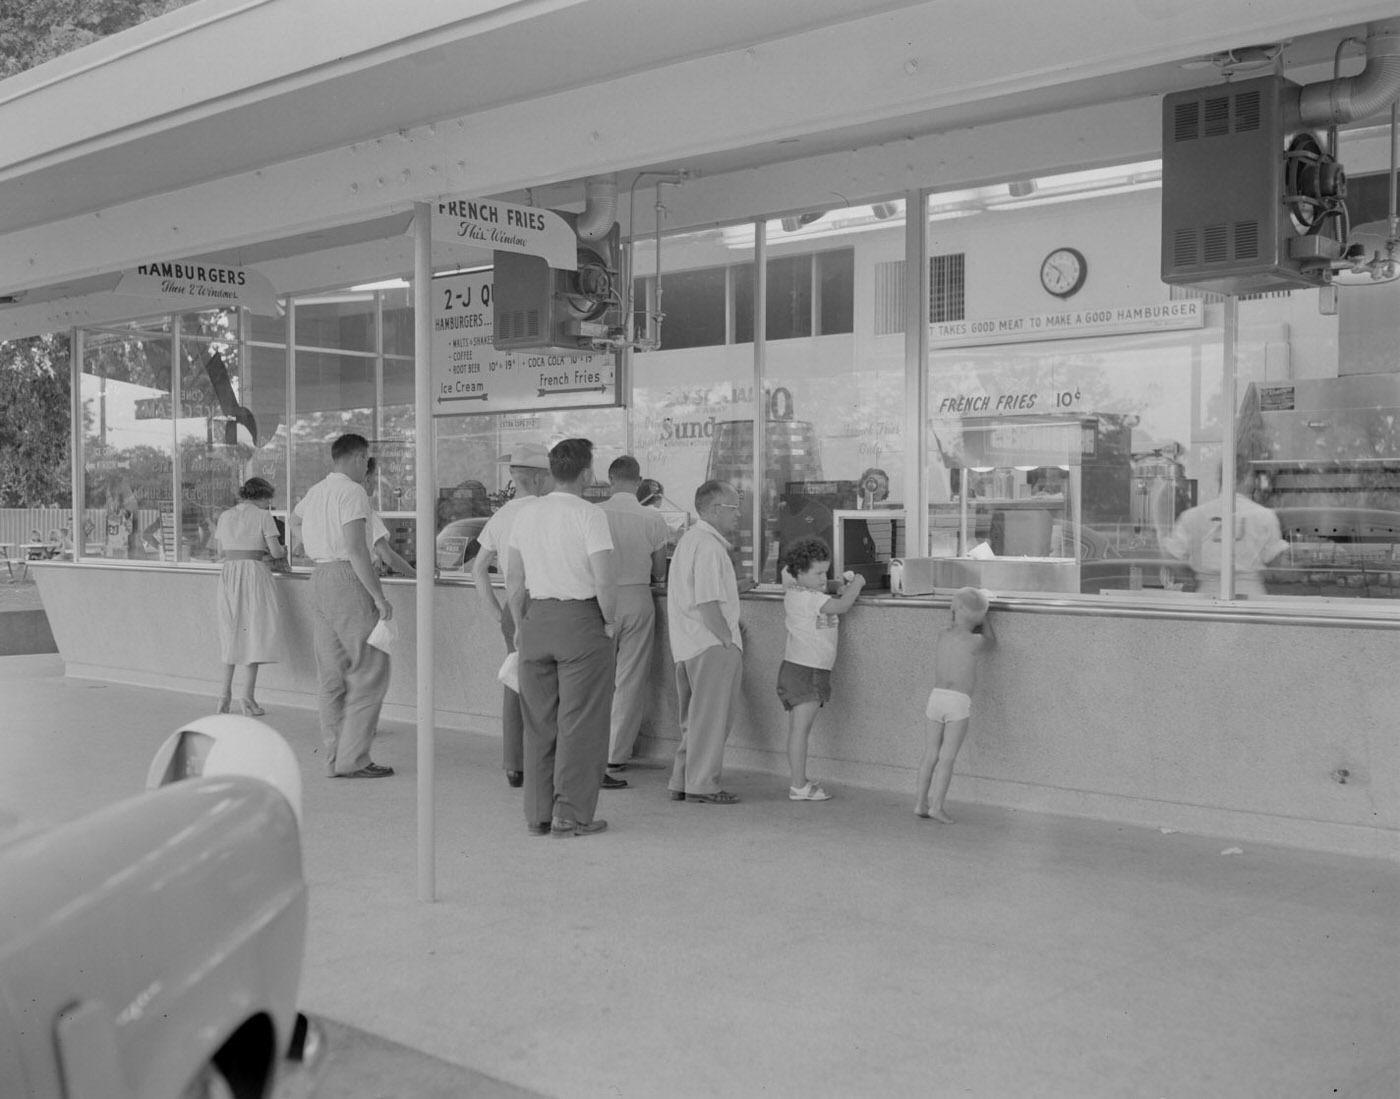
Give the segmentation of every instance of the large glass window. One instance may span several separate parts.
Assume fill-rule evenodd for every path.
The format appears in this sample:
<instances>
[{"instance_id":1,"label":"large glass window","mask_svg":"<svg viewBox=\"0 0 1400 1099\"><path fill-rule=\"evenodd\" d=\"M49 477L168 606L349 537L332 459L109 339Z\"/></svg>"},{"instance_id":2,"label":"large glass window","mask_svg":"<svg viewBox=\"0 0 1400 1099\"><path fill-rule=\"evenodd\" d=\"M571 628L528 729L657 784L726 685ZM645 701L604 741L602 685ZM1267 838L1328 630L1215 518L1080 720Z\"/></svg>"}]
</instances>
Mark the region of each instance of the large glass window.
<instances>
[{"instance_id":1,"label":"large glass window","mask_svg":"<svg viewBox=\"0 0 1400 1099\"><path fill-rule=\"evenodd\" d=\"M931 321L929 375L929 566L916 583L1173 600L1400 597L1400 448L1393 442L1400 411L1395 286L1339 275L1334 306L1315 289L1278 289L1226 297L1160 281L1161 211L1156 166L1139 164L930 197L929 251L965 255L966 319Z\"/></svg>"},{"instance_id":2,"label":"large glass window","mask_svg":"<svg viewBox=\"0 0 1400 1099\"><path fill-rule=\"evenodd\" d=\"M635 300L645 306L649 301L653 310L659 307L664 316L662 331L662 347L670 350L706 346L721 346L728 342L729 267L714 267L667 274L661 281L661 293L658 298L656 277L635 280Z\"/></svg>"},{"instance_id":3,"label":"large glass window","mask_svg":"<svg viewBox=\"0 0 1400 1099\"><path fill-rule=\"evenodd\" d=\"M294 303L295 357L294 417L290 431L292 504L331 470L330 445L341 434L352 432L365 436L377 461L377 472L367 489L389 532L391 547L412 565L415 561L416 445L412 312L410 290L399 285L300 299Z\"/></svg>"},{"instance_id":4,"label":"large glass window","mask_svg":"<svg viewBox=\"0 0 1400 1099\"><path fill-rule=\"evenodd\" d=\"M670 342L670 286L689 272L731 271L726 287L726 315L732 319L735 308L732 271L753 262L753 232L751 226L664 235L661 243L664 295L660 350L634 355L630 426L633 452L641 465L643 476L657 480L664 487L660 504L676 538L694 515L694 491L711 476L731 480L742 493L752 491L754 369L752 344L736 344L730 339L708 346L679 346ZM638 241L634 255L634 271L655 270L655 240ZM746 517L739 537L745 559L751 562L754 542L752 522Z\"/></svg>"},{"instance_id":5,"label":"large glass window","mask_svg":"<svg viewBox=\"0 0 1400 1099\"><path fill-rule=\"evenodd\" d=\"M79 551L87 556L178 563L217 560L213 534L219 514L236 501L238 486L250 476L262 476L277 487L273 513L284 518L288 507L330 469L329 444L347 430L364 434L381 460L375 499L401 555L413 560L415 414L412 313L407 289L346 292L286 303L287 315L270 317L221 310L86 331L81 394L84 408L85 538ZM295 377L288 423L289 354L285 343L289 319L297 334L291 367ZM374 343L380 330L396 353L385 355Z\"/></svg>"},{"instance_id":6,"label":"large glass window","mask_svg":"<svg viewBox=\"0 0 1400 1099\"><path fill-rule=\"evenodd\" d=\"M765 221L765 347L755 349L755 221L665 236L649 238L636 242L631 267L639 334L654 344L630 355L628 408L442 417L433 422L435 531L472 534L515 491L502 457L524 441L593 438L600 482L611 459L630 450L662 488L661 505L677 535L694 517L694 489L711 477L733 481L746 502L735 562L772 582L783 547L803 532L828 538L836 558L882 587L893 556L923 562L905 573L914 590L974 583L1000 591L1175 601L1400 598L1400 350L1400 282L1341 273L1334 299L1310 290L1269 290L1228 298L1161 281L1159 168L1147 162L931 194L925 210L928 316L907 318L905 203L893 200ZM380 461L375 496L402 556L413 559L416 498L413 308L408 287L388 285L288 301L282 318L219 311L88 330L82 377L85 507L80 553L168 562L212 560L208 532L244 477L258 473L277 484L279 513L330 469L329 442L347 430L366 435ZM924 492L908 484L906 328L929 325ZM1370 186L1355 218L1373 216L1378 187ZM925 544L909 544L913 516L927 523Z\"/></svg>"},{"instance_id":7,"label":"large glass window","mask_svg":"<svg viewBox=\"0 0 1400 1099\"><path fill-rule=\"evenodd\" d=\"M606 471L612 460L627 452L625 411L621 409L581 409L550 412L440 417L435 420L435 526L440 567L446 572L470 572L477 545L475 540L491 515L516 494L517 488L511 477L509 463L501 460L527 441L549 447L565 438L588 438L594 443L594 490L585 494L594 499L606 496Z\"/></svg>"},{"instance_id":8,"label":"large glass window","mask_svg":"<svg viewBox=\"0 0 1400 1099\"><path fill-rule=\"evenodd\" d=\"M866 247L901 248L901 221L878 219L867 206L862 213L847 211L840 226L818 217L769 221L764 230L784 249L766 262L766 371L762 382L755 382L753 224L662 237L664 322L660 350L635 356L632 419L633 447L645 473L663 485L662 508L677 534L694 517L693 492L708 478L733 482L744 502L736 556L741 571L776 580L780 545L802 508L824 508L829 520L817 532L831 538L829 512L838 504L836 482L853 487L864 471L899 455L899 394L902 383L902 342L879 348L868 320L860 333L856 308L858 276ZM727 271L725 308L733 338L705 347L672 342L672 286L704 277L716 299L722 284L711 273ZM762 446L765 466L757 537L753 517L755 453ZM647 270L654 262L651 242L639 243L636 270ZM872 232L832 242L831 237L852 233L853 217L862 217ZM763 416L756 444L754 420L756 406ZM867 235L884 243L866 245Z\"/></svg>"},{"instance_id":9,"label":"large glass window","mask_svg":"<svg viewBox=\"0 0 1400 1099\"><path fill-rule=\"evenodd\" d=\"M85 491L82 552L115 560L141 559L152 556L150 544L142 535L154 523L159 530L162 502L172 498L176 420L172 397L172 338L168 322L154 322L148 325L127 325L87 331L80 384L83 413L83 458Z\"/></svg>"}]
</instances>

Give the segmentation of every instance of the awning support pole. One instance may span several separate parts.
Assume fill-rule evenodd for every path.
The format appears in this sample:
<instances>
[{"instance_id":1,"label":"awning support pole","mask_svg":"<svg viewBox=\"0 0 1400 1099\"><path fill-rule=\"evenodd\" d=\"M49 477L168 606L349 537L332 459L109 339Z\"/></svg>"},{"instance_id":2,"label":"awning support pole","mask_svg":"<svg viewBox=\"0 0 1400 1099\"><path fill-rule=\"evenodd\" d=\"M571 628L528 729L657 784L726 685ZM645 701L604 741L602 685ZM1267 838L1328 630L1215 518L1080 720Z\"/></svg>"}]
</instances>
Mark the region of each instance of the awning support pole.
<instances>
[{"instance_id":1,"label":"awning support pole","mask_svg":"<svg viewBox=\"0 0 1400 1099\"><path fill-rule=\"evenodd\" d=\"M431 398L431 221L429 204L418 202L414 208L414 272L413 287L415 350L416 597L418 838L418 899L430 903L435 901L435 815L434 782L435 757L434 638L435 539L433 497L434 459L433 451L434 429Z\"/></svg>"}]
</instances>

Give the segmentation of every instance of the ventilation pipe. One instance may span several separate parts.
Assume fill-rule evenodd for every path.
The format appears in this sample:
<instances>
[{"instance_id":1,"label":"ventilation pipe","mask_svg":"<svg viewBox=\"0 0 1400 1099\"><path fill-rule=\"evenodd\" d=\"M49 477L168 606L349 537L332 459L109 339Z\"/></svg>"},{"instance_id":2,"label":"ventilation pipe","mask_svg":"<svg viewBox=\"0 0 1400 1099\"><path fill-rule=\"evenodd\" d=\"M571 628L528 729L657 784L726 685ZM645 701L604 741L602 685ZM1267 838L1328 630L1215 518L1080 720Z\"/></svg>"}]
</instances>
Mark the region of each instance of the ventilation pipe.
<instances>
[{"instance_id":1,"label":"ventilation pipe","mask_svg":"<svg viewBox=\"0 0 1400 1099\"><path fill-rule=\"evenodd\" d=\"M579 240L592 243L600 240L608 234L617 220L618 194L617 180L615 175L590 177L585 180L585 208L578 218L576 230Z\"/></svg>"},{"instance_id":2,"label":"ventilation pipe","mask_svg":"<svg viewBox=\"0 0 1400 1099\"><path fill-rule=\"evenodd\" d=\"M1388 108L1400 95L1400 19L1367 24L1366 65L1362 72L1354 76L1307 85L1302 88L1299 107L1302 124L1313 127L1330 127L1368 118Z\"/></svg>"}]
</instances>

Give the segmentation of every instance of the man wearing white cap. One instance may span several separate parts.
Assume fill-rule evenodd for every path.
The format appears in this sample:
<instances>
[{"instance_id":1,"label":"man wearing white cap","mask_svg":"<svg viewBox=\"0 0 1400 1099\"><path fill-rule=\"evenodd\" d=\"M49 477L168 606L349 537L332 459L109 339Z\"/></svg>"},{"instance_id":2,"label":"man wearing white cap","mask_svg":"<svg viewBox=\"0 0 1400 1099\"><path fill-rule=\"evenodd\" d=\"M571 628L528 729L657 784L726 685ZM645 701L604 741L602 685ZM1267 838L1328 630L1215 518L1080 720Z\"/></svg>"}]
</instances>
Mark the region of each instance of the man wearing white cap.
<instances>
[{"instance_id":1,"label":"man wearing white cap","mask_svg":"<svg viewBox=\"0 0 1400 1099\"><path fill-rule=\"evenodd\" d=\"M499 623L509 653L515 652L515 624L508 604L499 601L488 574L493 562L504 580L508 580L509 540L512 529L521 512L553 489L548 452L541 443L523 441L499 459L508 465L516 490L516 495L490 518L478 537L480 549L474 559L473 574L478 599L486 613ZM509 783L513 788L522 786L524 769L523 720L519 693L503 686L502 724L503 734L503 766Z\"/></svg>"}]
</instances>

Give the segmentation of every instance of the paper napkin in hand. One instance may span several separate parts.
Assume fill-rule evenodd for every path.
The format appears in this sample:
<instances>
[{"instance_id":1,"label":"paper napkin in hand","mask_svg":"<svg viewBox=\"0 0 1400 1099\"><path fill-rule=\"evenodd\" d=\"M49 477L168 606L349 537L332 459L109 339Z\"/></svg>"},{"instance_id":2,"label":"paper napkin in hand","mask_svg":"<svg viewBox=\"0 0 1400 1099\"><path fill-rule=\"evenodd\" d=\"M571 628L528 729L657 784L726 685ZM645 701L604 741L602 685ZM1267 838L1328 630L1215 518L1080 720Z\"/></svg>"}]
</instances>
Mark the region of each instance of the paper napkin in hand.
<instances>
[{"instance_id":1,"label":"paper napkin in hand","mask_svg":"<svg viewBox=\"0 0 1400 1099\"><path fill-rule=\"evenodd\" d=\"M398 641L399 633L397 624L391 619L380 618L368 638L368 643L384 652L389 653Z\"/></svg>"},{"instance_id":2,"label":"paper napkin in hand","mask_svg":"<svg viewBox=\"0 0 1400 1099\"><path fill-rule=\"evenodd\" d=\"M518 669L518 656L517 652L511 652L506 657L497 674L498 681L512 691L519 692Z\"/></svg>"}]
</instances>

